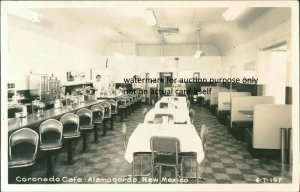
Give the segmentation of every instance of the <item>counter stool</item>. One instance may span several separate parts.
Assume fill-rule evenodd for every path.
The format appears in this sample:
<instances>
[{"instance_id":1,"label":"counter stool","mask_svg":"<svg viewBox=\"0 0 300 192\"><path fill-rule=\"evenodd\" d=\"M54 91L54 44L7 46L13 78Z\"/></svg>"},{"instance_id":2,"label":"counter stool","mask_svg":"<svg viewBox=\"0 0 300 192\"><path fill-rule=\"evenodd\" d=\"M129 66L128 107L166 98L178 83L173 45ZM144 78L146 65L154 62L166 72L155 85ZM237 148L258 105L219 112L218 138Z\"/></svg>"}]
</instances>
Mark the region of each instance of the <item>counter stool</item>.
<instances>
[{"instance_id":1,"label":"counter stool","mask_svg":"<svg viewBox=\"0 0 300 192\"><path fill-rule=\"evenodd\" d=\"M94 142L97 143L98 141L98 133L97 135L98 129L100 124L103 123L104 117L104 109L105 111L104 107L98 104L93 106L92 105L91 109L93 116L92 114L93 118L93 122L92 122L94 125ZM103 134L105 137L106 133L106 127L103 127Z\"/></svg>"},{"instance_id":2,"label":"counter stool","mask_svg":"<svg viewBox=\"0 0 300 192\"><path fill-rule=\"evenodd\" d=\"M41 124L39 128L40 140L40 147L39 145L40 150L46 152L48 157L47 166L47 177L52 177L54 172L53 167L53 154L62 148L62 137L63 127L62 123L54 119L48 119Z\"/></svg>"},{"instance_id":3,"label":"counter stool","mask_svg":"<svg viewBox=\"0 0 300 192\"><path fill-rule=\"evenodd\" d=\"M123 120L123 113L126 113L126 107L127 109L126 100L124 97L117 97L116 100L118 108L118 109L120 116L120 122L124 121Z\"/></svg>"},{"instance_id":4,"label":"counter stool","mask_svg":"<svg viewBox=\"0 0 300 192\"><path fill-rule=\"evenodd\" d=\"M134 100L133 95L128 95L128 96L130 100L130 115L133 111L134 113Z\"/></svg>"},{"instance_id":5,"label":"counter stool","mask_svg":"<svg viewBox=\"0 0 300 192\"><path fill-rule=\"evenodd\" d=\"M72 145L73 141L81 136L79 129L79 117L76 115L72 113L65 113L60 119L60 121L63 125L63 139L67 141L68 145L68 154L67 161L65 164L71 165L74 163L73 158L73 149Z\"/></svg>"},{"instance_id":6,"label":"counter stool","mask_svg":"<svg viewBox=\"0 0 300 192\"><path fill-rule=\"evenodd\" d=\"M83 153L88 152L87 139L87 132L91 131L95 128L94 127L92 123L92 113L89 109L85 108L83 108L79 110L75 114L79 116L79 126L81 133L82 131L83 141L83 146L82 151Z\"/></svg>"},{"instance_id":7,"label":"counter stool","mask_svg":"<svg viewBox=\"0 0 300 192\"><path fill-rule=\"evenodd\" d=\"M137 108L137 98L136 94L132 94L131 96L132 96L133 107L133 111L135 111Z\"/></svg>"},{"instance_id":8,"label":"counter stool","mask_svg":"<svg viewBox=\"0 0 300 192\"><path fill-rule=\"evenodd\" d=\"M111 110L111 105L106 101L100 103L98 104L104 107L104 115L103 124L103 128L106 128L106 121L109 120L111 121L111 130L113 125L112 121Z\"/></svg>"},{"instance_id":9,"label":"counter stool","mask_svg":"<svg viewBox=\"0 0 300 192\"><path fill-rule=\"evenodd\" d=\"M130 115L130 111L131 105L130 97L128 95L124 95L121 97L125 98L126 102L126 105L127 107L125 111L125 118L127 118L127 115Z\"/></svg>"},{"instance_id":10,"label":"counter stool","mask_svg":"<svg viewBox=\"0 0 300 192\"><path fill-rule=\"evenodd\" d=\"M20 170L20 173L24 174L24 173L28 175L29 170L23 171L23 169L26 169L30 167L35 163L37 154L38 142L39 137L37 133L31 129L27 128L22 128L14 132L9 136L8 151L9 153L8 168L14 170Z\"/></svg>"},{"instance_id":11,"label":"counter stool","mask_svg":"<svg viewBox=\"0 0 300 192\"><path fill-rule=\"evenodd\" d=\"M111 107L111 111L112 121L110 122L113 122L115 116L118 115L118 103L116 101L112 100L109 100L106 102L110 103ZM111 126L113 130L113 123L111 123Z\"/></svg>"}]
</instances>

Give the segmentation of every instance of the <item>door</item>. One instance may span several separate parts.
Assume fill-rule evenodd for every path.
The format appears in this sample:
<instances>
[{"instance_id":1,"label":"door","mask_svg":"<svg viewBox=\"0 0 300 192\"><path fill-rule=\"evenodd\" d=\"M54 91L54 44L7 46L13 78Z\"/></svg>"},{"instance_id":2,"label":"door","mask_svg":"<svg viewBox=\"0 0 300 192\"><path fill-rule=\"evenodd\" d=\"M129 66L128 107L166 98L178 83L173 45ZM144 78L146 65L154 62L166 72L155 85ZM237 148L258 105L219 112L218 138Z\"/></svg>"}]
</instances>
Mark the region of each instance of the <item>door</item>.
<instances>
[{"instance_id":1,"label":"door","mask_svg":"<svg viewBox=\"0 0 300 192\"><path fill-rule=\"evenodd\" d=\"M164 72L160 73L160 79L163 79L163 82L160 82L160 91L162 94L162 96L166 94L166 90L170 90L172 86L172 83L171 79L173 78L173 73L171 72Z\"/></svg>"}]
</instances>

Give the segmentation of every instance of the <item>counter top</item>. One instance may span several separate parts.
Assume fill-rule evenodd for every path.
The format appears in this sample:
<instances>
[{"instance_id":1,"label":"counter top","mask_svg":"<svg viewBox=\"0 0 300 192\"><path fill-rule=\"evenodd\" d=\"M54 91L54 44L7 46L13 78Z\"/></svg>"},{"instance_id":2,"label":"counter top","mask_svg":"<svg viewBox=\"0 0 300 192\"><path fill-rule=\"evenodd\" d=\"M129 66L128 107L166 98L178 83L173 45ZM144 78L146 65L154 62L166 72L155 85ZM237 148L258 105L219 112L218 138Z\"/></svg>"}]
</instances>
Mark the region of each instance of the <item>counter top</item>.
<instances>
[{"instance_id":1,"label":"counter top","mask_svg":"<svg viewBox=\"0 0 300 192\"><path fill-rule=\"evenodd\" d=\"M12 132L16 130L21 128L26 127L37 125L46 120L52 118L56 119L57 118L58 118L64 114L69 112L73 112L82 108L86 107L90 107L103 101L105 100L96 100L94 101L86 101L83 103L72 106L71 105L67 106L63 106L62 108L55 109L53 108L48 110L44 110L43 115L44 116L38 116L36 113L27 115L27 117L23 118L14 118L8 119L8 132Z\"/></svg>"}]
</instances>

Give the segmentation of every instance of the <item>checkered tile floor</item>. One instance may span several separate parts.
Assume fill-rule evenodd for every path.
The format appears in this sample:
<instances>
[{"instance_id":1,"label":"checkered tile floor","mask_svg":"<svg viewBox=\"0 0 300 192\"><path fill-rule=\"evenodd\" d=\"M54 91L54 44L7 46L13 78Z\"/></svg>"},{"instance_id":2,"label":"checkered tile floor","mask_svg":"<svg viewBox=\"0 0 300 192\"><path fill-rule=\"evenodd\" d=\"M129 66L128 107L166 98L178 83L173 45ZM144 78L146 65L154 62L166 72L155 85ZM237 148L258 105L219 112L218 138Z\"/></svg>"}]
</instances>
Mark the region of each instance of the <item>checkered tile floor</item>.
<instances>
[{"instance_id":1,"label":"checkered tile floor","mask_svg":"<svg viewBox=\"0 0 300 192\"><path fill-rule=\"evenodd\" d=\"M254 160L248 152L245 144L236 141L227 130L225 126L221 125L213 115L206 109L195 106L191 106L196 112L194 124L199 134L200 133L201 125L204 124L208 125L209 133L208 135L207 146L205 150L206 157L199 167L199 173L205 179L207 184L226 183L257 183L270 182L272 178L280 178L280 183L287 183L291 182L291 167L286 165L282 167L279 161L263 159L259 160ZM90 143L93 139L93 134L90 134L89 143L90 152L86 153L80 153L82 145L81 138L75 146L74 160L77 161L72 165L64 165L63 163L67 158L66 149L63 149L57 158L55 169L55 175L58 177L75 177L85 178L84 183L127 183L130 181L121 181L121 179L131 174L131 164L124 159L124 154L123 139L121 133L122 123L119 122L119 117L116 117L114 124L114 130L108 130L106 136L99 136L99 144ZM124 121L127 125L129 137L139 123L143 122L143 116L142 112L145 107L149 109L152 107L144 105L130 115ZM44 177L46 169L46 162L44 161L34 166L31 176L38 177ZM184 163L185 170L183 174L191 177L195 175L195 170L191 166L191 162L187 159ZM150 171L150 163L148 159L143 159L143 172L146 173ZM173 170L165 170L163 175L167 177L174 175ZM189 183L195 183L195 179L188 179ZM118 178L118 180L109 180L112 178ZM136 175L140 170L136 168ZM137 159L137 168L140 162ZM109 123L106 125L109 127Z\"/></svg>"}]
</instances>

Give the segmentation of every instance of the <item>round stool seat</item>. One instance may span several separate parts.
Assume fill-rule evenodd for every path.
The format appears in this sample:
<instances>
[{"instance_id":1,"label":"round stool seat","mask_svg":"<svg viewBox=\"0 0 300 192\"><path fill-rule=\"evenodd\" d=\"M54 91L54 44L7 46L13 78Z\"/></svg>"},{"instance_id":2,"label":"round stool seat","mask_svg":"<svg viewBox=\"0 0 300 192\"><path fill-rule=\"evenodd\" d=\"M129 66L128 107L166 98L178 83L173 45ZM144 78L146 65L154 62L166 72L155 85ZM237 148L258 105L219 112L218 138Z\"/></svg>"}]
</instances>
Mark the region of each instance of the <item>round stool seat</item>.
<instances>
[{"instance_id":1,"label":"round stool seat","mask_svg":"<svg viewBox=\"0 0 300 192\"><path fill-rule=\"evenodd\" d=\"M51 150L56 150L62 148L62 143L61 139L52 139L50 140L44 140L39 147L41 151L42 150L44 151Z\"/></svg>"},{"instance_id":2,"label":"round stool seat","mask_svg":"<svg viewBox=\"0 0 300 192\"><path fill-rule=\"evenodd\" d=\"M80 132L65 132L67 133L63 133L63 138L65 139L76 138L80 137Z\"/></svg>"},{"instance_id":3,"label":"round stool seat","mask_svg":"<svg viewBox=\"0 0 300 192\"><path fill-rule=\"evenodd\" d=\"M95 127L92 125L80 125L80 130L82 131L87 130L91 130Z\"/></svg>"},{"instance_id":4,"label":"round stool seat","mask_svg":"<svg viewBox=\"0 0 300 192\"><path fill-rule=\"evenodd\" d=\"M35 157L30 154L16 154L13 159L9 161L9 168L24 167L30 166L34 164L35 162Z\"/></svg>"}]
</instances>

